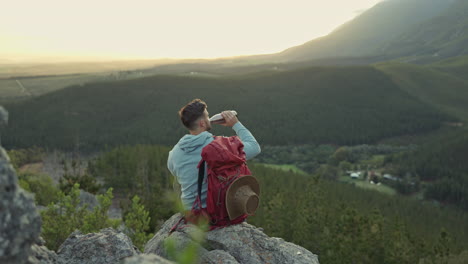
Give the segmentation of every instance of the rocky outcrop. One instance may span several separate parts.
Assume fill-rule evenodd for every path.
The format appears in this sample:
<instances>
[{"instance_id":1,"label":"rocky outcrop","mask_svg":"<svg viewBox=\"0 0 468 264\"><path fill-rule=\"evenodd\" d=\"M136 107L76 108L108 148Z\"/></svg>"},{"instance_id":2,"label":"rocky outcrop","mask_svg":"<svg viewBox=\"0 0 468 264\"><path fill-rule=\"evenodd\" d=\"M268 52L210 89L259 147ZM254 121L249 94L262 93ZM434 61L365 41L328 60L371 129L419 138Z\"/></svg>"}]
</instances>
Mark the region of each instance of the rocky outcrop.
<instances>
[{"instance_id":1,"label":"rocky outcrop","mask_svg":"<svg viewBox=\"0 0 468 264\"><path fill-rule=\"evenodd\" d=\"M61 263L75 264L90 263L96 264L113 263L117 263L125 258L135 255L140 253L132 243L131 239L123 233L110 228L103 229L98 233L82 234L78 231L72 233L60 247L57 252L60 259Z\"/></svg>"},{"instance_id":2,"label":"rocky outcrop","mask_svg":"<svg viewBox=\"0 0 468 264\"><path fill-rule=\"evenodd\" d=\"M171 228L177 223L178 223L181 217L181 214L176 214L164 223L161 228L151 240L146 244L144 249L145 253L152 253L168 258L168 252L166 251L165 242L170 236L174 242L176 250L180 252L190 244L197 246L198 253L199 255L209 252L205 249L195 241L193 241L191 235L198 231L196 227L192 225L184 225L184 229L180 228L177 232L170 233Z\"/></svg>"},{"instance_id":3,"label":"rocky outcrop","mask_svg":"<svg viewBox=\"0 0 468 264\"><path fill-rule=\"evenodd\" d=\"M292 243L287 242L280 238L270 237L263 233L261 229L246 223L231 226L211 231L206 233L205 240L202 246L197 240L192 238L195 227L191 225L181 225L171 234L169 234L170 229L179 221L181 215L177 214L167 221L156 235L149 241L145 247L145 253L153 253L167 258L170 255L165 248L164 244L168 239L172 239L176 246L178 252L189 244L193 243L198 250L201 263L221 263L223 264L232 263L299 263L310 264L319 263L316 255L305 249Z\"/></svg>"},{"instance_id":4,"label":"rocky outcrop","mask_svg":"<svg viewBox=\"0 0 468 264\"><path fill-rule=\"evenodd\" d=\"M32 195L28 194L18 186L15 172L4 149L0 147L0 263L26 263L32 252L31 248L33 244L39 242L39 237L41 222L39 215L36 209ZM0 116L0 121L5 118Z\"/></svg>"}]
</instances>

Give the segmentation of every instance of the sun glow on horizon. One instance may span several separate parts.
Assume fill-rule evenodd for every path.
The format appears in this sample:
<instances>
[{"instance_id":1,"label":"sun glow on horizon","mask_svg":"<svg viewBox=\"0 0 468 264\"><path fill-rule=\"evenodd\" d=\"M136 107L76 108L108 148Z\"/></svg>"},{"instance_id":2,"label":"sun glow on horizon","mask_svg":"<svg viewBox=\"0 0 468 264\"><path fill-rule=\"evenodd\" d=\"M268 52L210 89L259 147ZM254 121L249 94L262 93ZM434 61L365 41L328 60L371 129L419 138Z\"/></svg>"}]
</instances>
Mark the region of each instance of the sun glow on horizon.
<instances>
[{"instance_id":1,"label":"sun glow on horizon","mask_svg":"<svg viewBox=\"0 0 468 264\"><path fill-rule=\"evenodd\" d=\"M359 11L370 8L380 0L352 0L344 2L339 0L319 1L306 0L280 1L265 0L249 1L245 0L233 1L212 0L190 1L151 1L147 0L129 1L102 0L65 1L54 0L34 1L19 0L6 3L0 12L0 55L63 56L94 56L124 58L210 58L275 53L327 34L335 28L356 16Z\"/></svg>"}]
</instances>

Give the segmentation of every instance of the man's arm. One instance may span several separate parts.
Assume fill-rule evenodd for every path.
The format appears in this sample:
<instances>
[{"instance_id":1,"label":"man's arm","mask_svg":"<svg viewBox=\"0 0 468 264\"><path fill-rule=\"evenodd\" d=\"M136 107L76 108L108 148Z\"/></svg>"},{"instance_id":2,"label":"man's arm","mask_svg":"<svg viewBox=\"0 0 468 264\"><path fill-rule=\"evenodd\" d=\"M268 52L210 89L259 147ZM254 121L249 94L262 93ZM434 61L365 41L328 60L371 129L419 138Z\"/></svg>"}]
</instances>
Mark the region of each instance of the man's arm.
<instances>
[{"instance_id":1,"label":"man's arm","mask_svg":"<svg viewBox=\"0 0 468 264\"><path fill-rule=\"evenodd\" d=\"M244 145L244 150L246 154L246 159L248 160L253 158L258 155L262 151L258 143L254 137L247 128L244 127L239 121L236 116L229 111L225 111L221 113L226 121L223 125L225 126L232 127L241 140Z\"/></svg>"},{"instance_id":2,"label":"man's arm","mask_svg":"<svg viewBox=\"0 0 468 264\"><path fill-rule=\"evenodd\" d=\"M258 143L254 137L248 129L243 126L240 122L238 122L232 127L241 140L244 145L244 150L246 154L246 159L249 160L253 158L258 155L261 151L260 145Z\"/></svg>"},{"instance_id":3,"label":"man's arm","mask_svg":"<svg viewBox=\"0 0 468 264\"><path fill-rule=\"evenodd\" d=\"M175 176L174 172L173 171L172 156L172 151L170 151L168 156L167 165L168 168L171 173L171 174Z\"/></svg>"}]
</instances>

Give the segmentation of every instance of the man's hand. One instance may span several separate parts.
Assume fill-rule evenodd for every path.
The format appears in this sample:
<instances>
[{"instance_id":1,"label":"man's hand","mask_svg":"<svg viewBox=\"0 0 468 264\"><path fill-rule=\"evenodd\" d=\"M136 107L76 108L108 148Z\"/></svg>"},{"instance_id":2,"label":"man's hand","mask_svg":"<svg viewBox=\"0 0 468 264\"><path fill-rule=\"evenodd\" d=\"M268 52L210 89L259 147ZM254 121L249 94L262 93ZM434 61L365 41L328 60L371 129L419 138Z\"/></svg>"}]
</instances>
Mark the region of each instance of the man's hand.
<instances>
[{"instance_id":1,"label":"man's hand","mask_svg":"<svg viewBox=\"0 0 468 264\"><path fill-rule=\"evenodd\" d=\"M232 127L239 121L236 115L234 115L230 110L228 111L223 111L221 114L225 120L226 122L221 124L221 125L229 127Z\"/></svg>"}]
</instances>

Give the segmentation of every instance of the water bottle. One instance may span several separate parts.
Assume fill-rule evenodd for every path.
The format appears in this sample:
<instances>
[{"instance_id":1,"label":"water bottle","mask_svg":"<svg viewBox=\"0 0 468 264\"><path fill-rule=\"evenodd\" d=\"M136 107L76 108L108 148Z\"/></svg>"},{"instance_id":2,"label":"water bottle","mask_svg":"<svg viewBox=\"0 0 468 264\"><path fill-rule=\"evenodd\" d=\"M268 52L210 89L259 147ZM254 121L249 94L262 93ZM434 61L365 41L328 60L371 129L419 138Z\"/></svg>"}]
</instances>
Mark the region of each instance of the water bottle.
<instances>
[{"instance_id":1,"label":"water bottle","mask_svg":"<svg viewBox=\"0 0 468 264\"><path fill-rule=\"evenodd\" d=\"M221 124L225 123L225 120L221 114L222 113L219 113L213 116L209 119L212 124ZM235 111L231 111L233 114L237 116L237 112Z\"/></svg>"}]
</instances>

